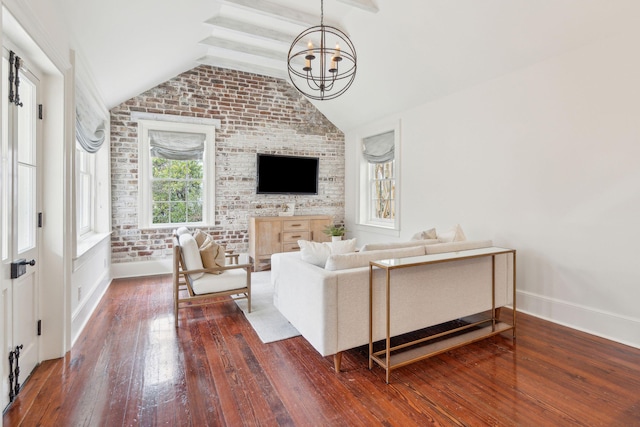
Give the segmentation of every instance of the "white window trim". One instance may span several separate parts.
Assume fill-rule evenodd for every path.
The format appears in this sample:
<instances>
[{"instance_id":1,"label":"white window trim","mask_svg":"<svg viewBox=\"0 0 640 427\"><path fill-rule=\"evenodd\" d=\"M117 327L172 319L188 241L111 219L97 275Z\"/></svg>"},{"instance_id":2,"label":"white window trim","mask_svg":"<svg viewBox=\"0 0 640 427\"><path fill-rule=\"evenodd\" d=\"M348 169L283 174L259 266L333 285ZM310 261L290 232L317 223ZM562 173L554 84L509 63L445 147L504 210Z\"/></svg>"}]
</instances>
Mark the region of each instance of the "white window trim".
<instances>
[{"instance_id":1,"label":"white window trim","mask_svg":"<svg viewBox=\"0 0 640 427\"><path fill-rule=\"evenodd\" d=\"M138 225L140 229L157 228L174 228L179 225L196 226L206 226L214 224L215 208L215 126L210 125L176 122L172 121L138 120L138 167L138 177L139 187L138 196ZM149 130L197 133L206 134L203 162L203 180L204 184L203 199L203 221L194 223L168 224L152 224L151 195L151 160L149 142Z\"/></svg>"},{"instance_id":2,"label":"white window trim","mask_svg":"<svg viewBox=\"0 0 640 427\"><path fill-rule=\"evenodd\" d=\"M356 157L358 174L357 193L357 206L356 225L358 229L374 232L387 235L399 236L400 228L400 216L401 182L400 178L401 174L400 128L400 120L393 123L378 123L368 127L357 139L359 144ZM378 135L389 131L394 131L394 155L395 195L395 217L393 221L380 220L376 220L369 218L370 209L369 176L369 164L364 158L362 152L361 145L364 139L371 136Z\"/></svg>"},{"instance_id":3,"label":"white window trim","mask_svg":"<svg viewBox=\"0 0 640 427\"><path fill-rule=\"evenodd\" d=\"M96 178L95 174L96 168L96 155L85 152L76 142L76 197L77 221L78 227L77 232L80 240L95 231L95 221L96 215L95 211L96 205ZM87 227L81 227L81 212L83 209L82 203L83 197L81 190L82 168L83 166L81 161L79 161L79 157L83 157L87 164L87 174L90 180L88 192L89 199L84 202L89 202L89 223Z\"/></svg>"}]
</instances>

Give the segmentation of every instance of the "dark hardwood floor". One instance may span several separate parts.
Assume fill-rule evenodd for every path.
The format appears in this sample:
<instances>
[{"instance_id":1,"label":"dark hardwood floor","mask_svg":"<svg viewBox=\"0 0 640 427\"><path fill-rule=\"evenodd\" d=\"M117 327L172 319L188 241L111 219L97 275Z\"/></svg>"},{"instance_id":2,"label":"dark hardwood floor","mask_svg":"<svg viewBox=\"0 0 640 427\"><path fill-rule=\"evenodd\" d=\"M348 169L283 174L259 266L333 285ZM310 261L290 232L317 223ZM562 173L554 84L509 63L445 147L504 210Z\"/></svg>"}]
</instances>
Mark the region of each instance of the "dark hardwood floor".
<instances>
[{"instance_id":1,"label":"dark hardwood floor","mask_svg":"<svg viewBox=\"0 0 640 427\"><path fill-rule=\"evenodd\" d=\"M64 358L43 362L34 372L3 416L4 426L50 426L241 426L245 425L284 426L413 426L439 425L446 426L640 426L640 349L628 347L522 314L518 318L518 339L512 342L509 332L393 371L390 385L386 385L382 368L368 369L366 347L345 352L342 363L343 372L335 374L331 357L323 358L301 337L264 345L233 301L181 311L180 333L174 328L171 303L171 282L168 276L114 281L75 346Z\"/></svg>"}]
</instances>

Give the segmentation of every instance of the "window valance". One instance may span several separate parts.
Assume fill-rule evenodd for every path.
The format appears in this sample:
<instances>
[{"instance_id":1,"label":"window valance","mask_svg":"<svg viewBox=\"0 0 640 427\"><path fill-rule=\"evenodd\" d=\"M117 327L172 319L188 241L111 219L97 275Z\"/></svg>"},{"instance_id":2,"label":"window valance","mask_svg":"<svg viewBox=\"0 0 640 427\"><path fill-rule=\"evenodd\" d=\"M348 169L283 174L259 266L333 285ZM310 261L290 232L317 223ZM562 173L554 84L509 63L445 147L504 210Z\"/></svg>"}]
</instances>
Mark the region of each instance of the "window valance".
<instances>
[{"instance_id":1,"label":"window valance","mask_svg":"<svg viewBox=\"0 0 640 427\"><path fill-rule=\"evenodd\" d=\"M149 130L149 141L151 156L174 160L197 160L203 158L204 146L206 135L199 133L178 132L154 130Z\"/></svg>"},{"instance_id":2,"label":"window valance","mask_svg":"<svg viewBox=\"0 0 640 427\"><path fill-rule=\"evenodd\" d=\"M364 138L363 141L363 156L368 163L385 163L394 159L395 135L395 131L391 131Z\"/></svg>"},{"instance_id":3,"label":"window valance","mask_svg":"<svg viewBox=\"0 0 640 427\"><path fill-rule=\"evenodd\" d=\"M106 135L105 126L105 120L101 116L97 108L95 108L89 100L81 83L77 80L76 85L76 127L75 131L77 140L80 146L86 151L90 153L95 153L100 149L105 140Z\"/></svg>"}]
</instances>

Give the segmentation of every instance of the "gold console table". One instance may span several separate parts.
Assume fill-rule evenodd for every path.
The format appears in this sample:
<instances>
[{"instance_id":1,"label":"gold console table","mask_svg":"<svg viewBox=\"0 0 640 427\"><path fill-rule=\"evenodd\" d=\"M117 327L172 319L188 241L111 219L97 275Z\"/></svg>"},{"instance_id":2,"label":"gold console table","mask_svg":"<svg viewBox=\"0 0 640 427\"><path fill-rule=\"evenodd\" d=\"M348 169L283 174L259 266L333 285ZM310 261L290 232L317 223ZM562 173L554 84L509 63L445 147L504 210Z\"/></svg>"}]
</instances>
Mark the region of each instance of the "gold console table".
<instances>
[{"instance_id":1,"label":"gold console table","mask_svg":"<svg viewBox=\"0 0 640 427\"><path fill-rule=\"evenodd\" d=\"M386 370L386 381L388 385L391 370L404 366L409 364L507 331L512 330L514 340L516 335L516 251L512 249L493 247L395 259L371 261L369 267L369 369L373 368L374 362ZM414 340L400 345L391 346L390 294L391 284L391 274L393 270L414 267L423 265L456 261L482 257L492 257L492 282L491 291L492 307L489 314L479 314L463 318L468 323L462 326ZM511 323L498 321L495 303L495 257L502 254L512 254L513 280L513 288L512 319ZM373 352L373 268L379 268L386 271L385 301L386 305L386 337L384 349ZM438 338L443 339L433 342L429 342Z\"/></svg>"}]
</instances>

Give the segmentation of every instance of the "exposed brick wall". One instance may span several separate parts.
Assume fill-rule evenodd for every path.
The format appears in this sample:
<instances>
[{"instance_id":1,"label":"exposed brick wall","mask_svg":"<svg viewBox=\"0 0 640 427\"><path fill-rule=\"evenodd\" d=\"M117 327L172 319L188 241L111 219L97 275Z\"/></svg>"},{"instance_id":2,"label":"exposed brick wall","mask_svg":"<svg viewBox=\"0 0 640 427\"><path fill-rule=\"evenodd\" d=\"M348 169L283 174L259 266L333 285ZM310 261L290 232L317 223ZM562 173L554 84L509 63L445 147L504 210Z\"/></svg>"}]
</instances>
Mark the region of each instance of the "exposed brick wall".
<instances>
[{"instance_id":1,"label":"exposed brick wall","mask_svg":"<svg viewBox=\"0 0 640 427\"><path fill-rule=\"evenodd\" d=\"M202 65L182 74L111 109L112 263L154 260L171 256L170 229L139 229L137 213L138 201L138 124L131 120L131 112L140 112L217 119L222 123L216 130L216 181L215 224L207 229L216 239L239 252L248 252L248 217L277 215L285 203L296 202L296 214L331 214L337 222L344 222L344 134L327 120L312 104L285 81L268 77ZM256 152L295 155L316 156L320 158L319 195L312 196L256 195Z\"/></svg>"}]
</instances>

